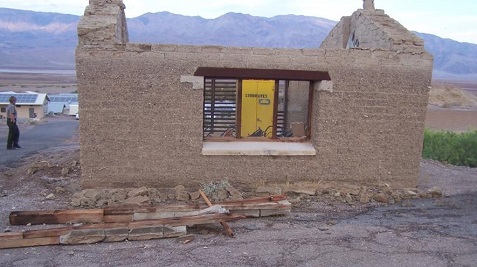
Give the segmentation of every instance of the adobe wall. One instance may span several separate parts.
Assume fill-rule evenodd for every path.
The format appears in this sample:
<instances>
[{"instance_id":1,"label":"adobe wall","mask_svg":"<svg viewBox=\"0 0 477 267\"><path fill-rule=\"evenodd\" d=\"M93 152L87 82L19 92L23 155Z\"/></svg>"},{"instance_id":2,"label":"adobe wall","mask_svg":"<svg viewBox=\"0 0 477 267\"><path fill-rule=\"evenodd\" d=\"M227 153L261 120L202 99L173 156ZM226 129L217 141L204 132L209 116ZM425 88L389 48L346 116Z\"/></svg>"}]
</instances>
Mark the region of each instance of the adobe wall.
<instances>
[{"instance_id":1,"label":"adobe wall","mask_svg":"<svg viewBox=\"0 0 477 267\"><path fill-rule=\"evenodd\" d=\"M428 95L432 72L432 57L418 45L412 50L360 49L345 49L331 43L343 43L343 31L352 30L351 18L343 20L335 31L339 38L327 38L327 49L279 49L168 45L127 43L127 26L116 27L100 21L124 21L124 11L121 0L90 0L92 21L83 16L79 26L80 42L76 51L76 66L81 114L80 129L82 184L83 188L149 187L170 188L180 184L196 189L202 183L226 179L234 185L281 184L289 182L317 182L329 181L367 185L379 185L386 183L393 187L411 187L417 184ZM192 76L198 67L328 71L334 86L323 89L316 85L313 102L311 142L316 150L316 156L205 156L201 154L202 146L203 91L188 83L181 82L181 77ZM113 13L94 13L96 4L99 10L107 10L111 4ZM109 33L109 37L101 36L98 32Z\"/></svg>"},{"instance_id":2,"label":"adobe wall","mask_svg":"<svg viewBox=\"0 0 477 267\"><path fill-rule=\"evenodd\" d=\"M388 183L396 187L416 185L421 152L422 137L432 66L431 58L404 53L391 56L385 51L353 50L287 50L229 47L128 44L107 48L77 46L77 69L81 114L80 133L81 141L82 186L87 187L136 187L140 186L171 187L180 184L196 186L200 183L226 179L233 183L313 181L337 181L364 184ZM317 151L317 157L226 156L202 156L202 90L193 90L191 84L179 82L182 75L193 75L197 67L216 67L284 69L329 71L333 84L333 92L317 91L314 100L312 142Z\"/></svg>"}]
</instances>

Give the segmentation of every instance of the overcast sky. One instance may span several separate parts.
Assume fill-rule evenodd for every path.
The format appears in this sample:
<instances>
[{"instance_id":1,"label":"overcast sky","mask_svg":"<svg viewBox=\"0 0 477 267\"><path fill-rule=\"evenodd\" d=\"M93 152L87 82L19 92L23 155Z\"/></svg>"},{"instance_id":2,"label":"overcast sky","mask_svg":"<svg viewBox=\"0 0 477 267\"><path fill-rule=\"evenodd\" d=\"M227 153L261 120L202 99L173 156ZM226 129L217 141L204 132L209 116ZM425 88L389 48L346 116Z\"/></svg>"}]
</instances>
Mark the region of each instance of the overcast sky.
<instances>
[{"instance_id":1,"label":"overcast sky","mask_svg":"<svg viewBox=\"0 0 477 267\"><path fill-rule=\"evenodd\" d=\"M136 17L148 12L154 13L164 11L191 16L200 16L206 18L215 18L229 12L234 12L266 17L291 14L321 17L337 21L343 16L351 15L353 11L362 7L362 0L231 0L123 0L126 6L126 17L131 18ZM450 38L462 42L469 42L477 44L477 0L375 0L375 6L379 9L384 9L386 13L410 30L437 35L444 38ZM78 15L82 15L90 0L0 0L0 7L47 12L55 12Z\"/></svg>"}]
</instances>

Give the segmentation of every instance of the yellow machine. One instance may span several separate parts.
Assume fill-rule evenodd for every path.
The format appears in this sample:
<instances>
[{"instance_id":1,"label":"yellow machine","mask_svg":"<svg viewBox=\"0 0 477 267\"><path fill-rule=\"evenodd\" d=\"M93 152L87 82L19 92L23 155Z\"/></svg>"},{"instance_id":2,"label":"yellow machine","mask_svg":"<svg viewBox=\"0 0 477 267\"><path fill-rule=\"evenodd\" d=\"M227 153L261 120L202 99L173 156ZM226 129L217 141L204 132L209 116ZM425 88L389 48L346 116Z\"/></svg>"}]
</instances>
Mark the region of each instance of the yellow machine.
<instances>
[{"instance_id":1,"label":"yellow machine","mask_svg":"<svg viewBox=\"0 0 477 267\"><path fill-rule=\"evenodd\" d=\"M275 84L275 80L242 80L242 90L241 127L241 137L256 136L264 136L272 139L273 125Z\"/></svg>"}]
</instances>

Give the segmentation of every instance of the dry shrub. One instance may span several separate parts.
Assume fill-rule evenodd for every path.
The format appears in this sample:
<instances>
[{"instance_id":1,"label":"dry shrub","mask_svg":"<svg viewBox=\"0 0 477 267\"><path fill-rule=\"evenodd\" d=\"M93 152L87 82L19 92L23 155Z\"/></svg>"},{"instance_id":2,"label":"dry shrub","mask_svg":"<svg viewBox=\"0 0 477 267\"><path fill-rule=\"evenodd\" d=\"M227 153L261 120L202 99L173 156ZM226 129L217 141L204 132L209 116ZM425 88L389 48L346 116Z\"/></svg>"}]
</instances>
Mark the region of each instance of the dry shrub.
<instances>
[{"instance_id":1,"label":"dry shrub","mask_svg":"<svg viewBox=\"0 0 477 267\"><path fill-rule=\"evenodd\" d=\"M429 104L434 105L441 107L447 108L454 107L473 107L477 106L477 96L471 94L463 90L459 87L451 84L433 83L431 89L429 93Z\"/></svg>"}]
</instances>

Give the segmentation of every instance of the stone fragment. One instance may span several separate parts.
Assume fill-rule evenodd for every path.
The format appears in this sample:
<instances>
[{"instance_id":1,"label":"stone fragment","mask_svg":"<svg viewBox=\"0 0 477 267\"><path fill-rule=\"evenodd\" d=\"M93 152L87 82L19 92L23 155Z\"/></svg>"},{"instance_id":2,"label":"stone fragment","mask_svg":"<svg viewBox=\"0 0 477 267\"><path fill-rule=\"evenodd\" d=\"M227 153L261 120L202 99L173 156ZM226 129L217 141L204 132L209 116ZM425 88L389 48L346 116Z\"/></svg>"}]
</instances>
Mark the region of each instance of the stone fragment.
<instances>
[{"instance_id":1,"label":"stone fragment","mask_svg":"<svg viewBox=\"0 0 477 267\"><path fill-rule=\"evenodd\" d=\"M316 190L314 189L292 189L294 190L289 190L289 192L293 192L293 193L306 195L313 196L316 194Z\"/></svg>"},{"instance_id":2,"label":"stone fragment","mask_svg":"<svg viewBox=\"0 0 477 267\"><path fill-rule=\"evenodd\" d=\"M377 194L373 196L373 199L377 202L384 203L388 203L389 201L388 197L384 194Z\"/></svg>"},{"instance_id":3,"label":"stone fragment","mask_svg":"<svg viewBox=\"0 0 477 267\"><path fill-rule=\"evenodd\" d=\"M115 204L122 203L126 200L127 196L127 192L125 190L121 189L114 189L109 192L109 204Z\"/></svg>"},{"instance_id":4,"label":"stone fragment","mask_svg":"<svg viewBox=\"0 0 477 267\"><path fill-rule=\"evenodd\" d=\"M210 197L215 201L221 201L227 199L228 195L228 194L227 190L223 189L217 189L214 195Z\"/></svg>"},{"instance_id":5,"label":"stone fragment","mask_svg":"<svg viewBox=\"0 0 477 267\"><path fill-rule=\"evenodd\" d=\"M149 197L145 196L134 196L136 197L127 198L124 202L124 204L131 205L140 205L138 206L146 205L150 205L151 203L151 201Z\"/></svg>"},{"instance_id":6,"label":"stone fragment","mask_svg":"<svg viewBox=\"0 0 477 267\"><path fill-rule=\"evenodd\" d=\"M190 242L195 240L195 235L191 234L187 235L185 235L178 237L177 237L176 241L182 244L185 244L190 243Z\"/></svg>"},{"instance_id":7,"label":"stone fragment","mask_svg":"<svg viewBox=\"0 0 477 267\"><path fill-rule=\"evenodd\" d=\"M225 189L230 195L230 199L235 200L242 200L243 198L243 196L241 192L232 186L228 185Z\"/></svg>"},{"instance_id":8,"label":"stone fragment","mask_svg":"<svg viewBox=\"0 0 477 267\"><path fill-rule=\"evenodd\" d=\"M359 200L360 202L360 203L364 204L368 204L370 202L370 198L368 194L364 193L362 193Z\"/></svg>"},{"instance_id":9,"label":"stone fragment","mask_svg":"<svg viewBox=\"0 0 477 267\"><path fill-rule=\"evenodd\" d=\"M80 207L81 205L81 198L72 198L71 205L74 207Z\"/></svg>"},{"instance_id":10,"label":"stone fragment","mask_svg":"<svg viewBox=\"0 0 477 267\"><path fill-rule=\"evenodd\" d=\"M63 187L59 187L59 186L55 188L55 192L59 194L62 193L66 192L66 191Z\"/></svg>"},{"instance_id":11,"label":"stone fragment","mask_svg":"<svg viewBox=\"0 0 477 267\"><path fill-rule=\"evenodd\" d=\"M85 189L87 190L83 190L83 193L84 197L91 199L94 201L98 200L100 197L100 192L99 194L98 190L92 189Z\"/></svg>"},{"instance_id":12,"label":"stone fragment","mask_svg":"<svg viewBox=\"0 0 477 267\"><path fill-rule=\"evenodd\" d=\"M402 202L402 194L398 191L393 191L391 195L393 199L394 199L396 203L398 203Z\"/></svg>"},{"instance_id":13,"label":"stone fragment","mask_svg":"<svg viewBox=\"0 0 477 267\"><path fill-rule=\"evenodd\" d=\"M45 197L47 200L51 200L55 199L55 195L52 193L50 194Z\"/></svg>"},{"instance_id":14,"label":"stone fragment","mask_svg":"<svg viewBox=\"0 0 477 267\"><path fill-rule=\"evenodd\" d=\"M141 187L141 188L132 189L127 195L128 198L130 198L138 196L149 196L149 189L145 187Z\"/></svg>"},{"instance_id":15,"label":"stone fragment","mask_svg":"<svg viewBox=\"0 0 477 267\"><path fill-rule=\"evenodd\" d=\"M282 191L280 187L259 187L256 189L256 193L260 194L277 195L283 194L282 193Z\"/></svg>"},{"instance_id":16,"label":"stone fragment","mask_svg":"<svg viewBox=\"0 0 477 267\"><path fill-rule=\"evenodd\" d=\"M174 192L175 192L174 196L177 201L187 201L191 198L190 197L187 191L186 191L184 186L180 185L174 188Z\"/></svg>"},{"instance_id":17,"label":"stone fragment","mask_svg":"<svg viewBox=\"0 0 477 267\"><path fill-rule=\"evenodd\" d=\"M190 196L191 200L198 200L200 197L200 193L197 191L190 193Z\"/></svg>"},{"instance_id":18,"label":"stone fragment","mask_svg":"<svg viewBox=\"0 0 477 267\"><path fill-rule=\"evenodd\" d=\"M83 198L81 199L80 200L80 206L83 207L87 208L90 207L95 207L96 201L95 201L92 199L87 198Z\"/></svg>"},{"instance_id":19,"label":"stone fragment","mask_svg":"<svg viewBox=\"0 0 477 267\"><path fill-rule=\"evenodd\" d=\"M68 174L69 174L70 170L69 168L65 167L63 168L62 169L61 174L64 176Z\"/></svg>"},{"instance_id":20,"label":"stone fragment","mask_svg":"<svg viewBox=\"0 0 477 267\"><path fill-rule=\"evenodd\" d=\"M60 244L91 244L100 242L105 239L105 234L104 230L92 229L89 229L85 230L73 230L68 233L68 234L60 236Z\"/></svg>"},{"instance_id":21,"label":"stone fragment","mask_svg":"<svg viewBox=\"0 0 477 267\"><path fill-rule=\"evenodd\" d=\"M48 168L50 165L48 161L38 161L40 162L36 162L32 163L31 168L41 169L44 168Z\"/></svg>"},{"instance_id":22,"label":"stone fragment","mask_svg":"<svg viewBox=\"0 0 477 267\"><path fill-rule=\"evenodd\" d=\"M429 188L428 193L430 193L433 198L437 198L442 197L443 193L442 194L442 189L441 189L437 187L434 187L430 189Z\"/></svg>"},{"instance_id":23,"label":"stone fragment","mask_svg":"<svg viewBox=\"0 0 477 267\"><path fill-rule=\"evenodd\" d=\"M345 198L346 203L350 204L354 204L354 202L352 196L349 194L347 194Z\"/></svg>"}]
</instances>

